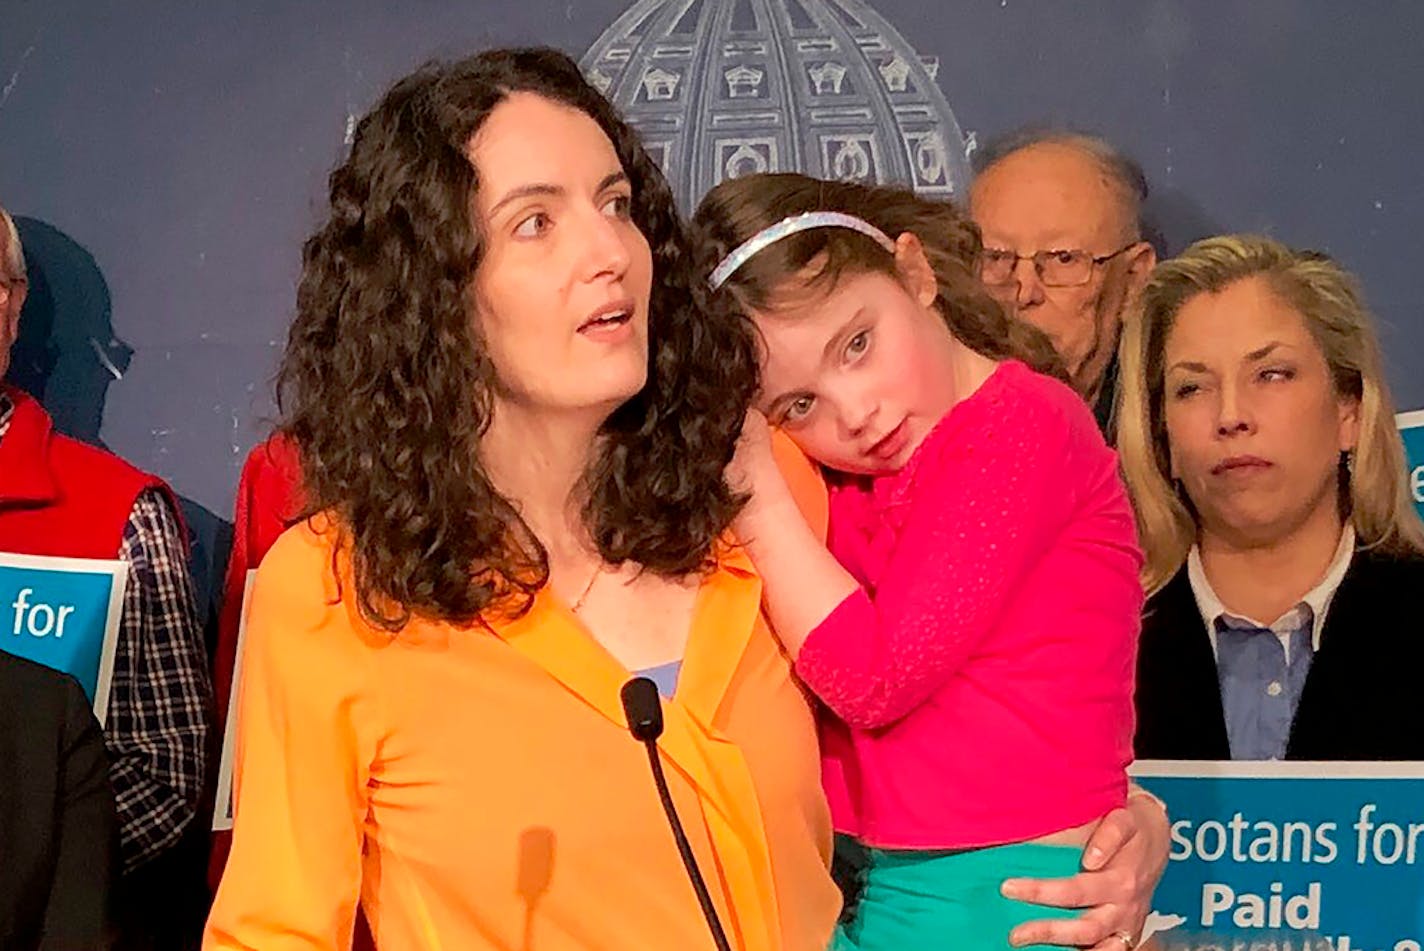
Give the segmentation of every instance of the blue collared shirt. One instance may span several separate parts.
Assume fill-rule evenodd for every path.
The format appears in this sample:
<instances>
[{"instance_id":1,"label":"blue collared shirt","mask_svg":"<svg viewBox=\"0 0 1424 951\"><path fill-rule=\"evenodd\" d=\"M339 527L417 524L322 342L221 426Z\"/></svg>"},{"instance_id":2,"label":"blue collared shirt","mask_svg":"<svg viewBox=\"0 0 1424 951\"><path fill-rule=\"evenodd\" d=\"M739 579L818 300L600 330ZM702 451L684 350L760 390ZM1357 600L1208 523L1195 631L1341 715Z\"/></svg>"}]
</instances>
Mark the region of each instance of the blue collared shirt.
<instances>
[{"instance_id":1,"label":"blue collared shirt","mask_svg":"<svg viewBox=\"0 0 1424 951\"><path fill-rule=\"evenodd\" d=\"M1216 658L1219 682L1232 760L1281 759L1285 754L1291 725L1310 666L1318 649L1326 613L1354 555L1356 537L1352 525L1345 524L1337 549L1321 581L1275 622L1268 624L1229 612L1208 582L1198 549L1194 545L1187 558L1188 578Z\"/></svg>"},{"instance_id":2,"label":"blue collared shirt","mask_svg":"<svg viewBox=\"0 0 1424 951\"><path fill-rule=\"evenodd\" d=\"M1218 675L1231 754L1233 760L1279 760L1285 755L1292 722L1314 654L1311 636L1315 612L1303 601L1269 628L1224 612L1215 618Z\"/></svg>"},{"instance_id":3,"label":"blue collared shirt","mask_svg":"<svg viewBox=\"0 0 1424 951\"><path fill-rule=\"evenodd\" d=\"M669 699L674 696L682 662L680 659L668 663L636 671L636 675L651 679L657 686L660 694L665 698Z\"/></svg>"}]
</instances>

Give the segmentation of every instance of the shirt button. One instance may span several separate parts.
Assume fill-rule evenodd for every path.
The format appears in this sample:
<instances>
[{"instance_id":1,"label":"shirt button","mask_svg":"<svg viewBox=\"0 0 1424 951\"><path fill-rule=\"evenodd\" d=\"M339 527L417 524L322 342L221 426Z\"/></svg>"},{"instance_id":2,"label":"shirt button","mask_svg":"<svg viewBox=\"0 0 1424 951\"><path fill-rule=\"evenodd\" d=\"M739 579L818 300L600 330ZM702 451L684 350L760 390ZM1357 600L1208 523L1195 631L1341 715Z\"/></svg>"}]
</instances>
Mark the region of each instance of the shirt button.
<instances>
[{"instance_id":1,"label":"shirt button","mask_svg":"<svg viewBox=\"0 0 1424 951\"><path fill-rule=\"evenodd\" d=\"M1283 687L1279 681L1273 681L1266 687L1266 692L1269 696L1274 697L1278 696L1282 693Z\"/></svg>"}]
</instances>

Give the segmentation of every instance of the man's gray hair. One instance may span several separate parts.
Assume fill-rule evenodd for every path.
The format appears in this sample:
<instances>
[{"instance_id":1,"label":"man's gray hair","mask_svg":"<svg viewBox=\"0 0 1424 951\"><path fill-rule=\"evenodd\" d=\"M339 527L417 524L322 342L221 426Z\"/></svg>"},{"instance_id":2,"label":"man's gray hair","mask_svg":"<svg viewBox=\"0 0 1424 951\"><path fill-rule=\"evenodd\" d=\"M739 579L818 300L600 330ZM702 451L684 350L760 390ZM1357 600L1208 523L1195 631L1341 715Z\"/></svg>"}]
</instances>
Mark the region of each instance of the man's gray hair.
<instances>
[{"instance_id":1,"label":"man's gray hair","mask_svg":"<svg viewBox=\"0 0 1424 951\"><path fill-rule=\"evenodd\" d=\"M1097 135L1065 127L1035 125L1018 128L995 138L973 152L971 157L974 173L980 174L1014 153L1039 145L1057 145L1077 149L1098 163L1120 195L1131 227L1136 231L1134 237L1141 238L1146 230L1142 218L1142 208L1149 194L1148 182L1141 166L1109 142Z\"/></svg>"},{"instance_id":2,"label":"man's gray hair","mask_svg":"<svg viewBox=\"0 0 1424 951\"><path fill-rule=\"evenodd\" d=\"M21 241L13 217L0 205L0 229L5 234L3 264L5 275L13 279L22 279L26 277L26 269Z\"/></svg>"}]
</instances>

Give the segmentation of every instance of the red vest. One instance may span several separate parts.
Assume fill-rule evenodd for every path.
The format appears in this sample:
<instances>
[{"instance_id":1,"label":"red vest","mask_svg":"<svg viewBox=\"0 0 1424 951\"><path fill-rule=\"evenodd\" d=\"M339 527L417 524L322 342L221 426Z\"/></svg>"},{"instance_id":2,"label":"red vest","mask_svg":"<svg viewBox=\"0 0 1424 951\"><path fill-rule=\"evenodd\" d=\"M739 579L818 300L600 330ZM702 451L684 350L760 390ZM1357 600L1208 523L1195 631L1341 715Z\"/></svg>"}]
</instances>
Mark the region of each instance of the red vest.
<instances>
[{"instance_id":1,"label":"red vest","mask_svg":"<svg viewBox=\"0 0 1424 951\"><path fill-rule=\"evenodd\" d=\"M0 551L21 554L101 559L116 559L122 546L123 532L139 493L147 488L168 489L162 481L135 468L111 454L53 432L51 418L33 398L8 385L3 390L15 407L8 431L0 441Z\"/></svg>"},{"instance_id":2,"label":"red vest","mask_svg":"<svg viewBox=\"0 0 1424 951\"><path fill-rule=\"evenodd\" d=\"M300 462L295 444L279 433L253 449L246 460L241 475L235 505L233 545L225 577L214 666L220 729L225 721L247 572L258 567L263 557L302 507Z\"/></svg>"},{"instance_id":3,"label":"red vest","mask_svg":"<svg viewBox=\"0 0 1424 951\"><path fill-rule=\"evenodd\" d=\"M225 730L230 699L246 577L249 571L257 568L263 557L302 507L300 462L296 445L279 433L253 449L247 458L242 471L235 504L233 545L226 572L213 668L219 730ZM209 883L215 890L230 848L230 833L214 833L209 869Z\"/></svg>"}]
</instances>

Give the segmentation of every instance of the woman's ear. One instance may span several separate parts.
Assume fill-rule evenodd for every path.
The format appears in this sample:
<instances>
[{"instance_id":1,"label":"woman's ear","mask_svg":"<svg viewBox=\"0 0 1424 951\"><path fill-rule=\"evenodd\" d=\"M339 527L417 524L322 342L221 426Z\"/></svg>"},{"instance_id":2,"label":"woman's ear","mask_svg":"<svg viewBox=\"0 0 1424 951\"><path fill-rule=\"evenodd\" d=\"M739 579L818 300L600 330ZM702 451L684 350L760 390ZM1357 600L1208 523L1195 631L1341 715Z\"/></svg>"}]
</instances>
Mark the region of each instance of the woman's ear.
<instances>
[{"instance_id":1,"label":"woman's ear","mask_svg":"<svg viewBox=\"0 0 1424 951\"><path fill-rule=\"evenodd\" d=\"M903 283L921 305L927 307L932 306L938 295L938 282L920 240L914 233L906 231L901 233L895 240L895 258L897 270Z\"/></svg>"},{"instance_id":2,"label":"woman's ear","mask_svg":"<svg viewBox=\"0 0 1424 951\"><path fill-rule=\"evenodd\" d=\"M1338 436L1339 448L1340 452L1353 452L1357 447L1360 436L1360 400L1354 397L1344 397L1338 400Z\"/></svg>"}]
</instances>

